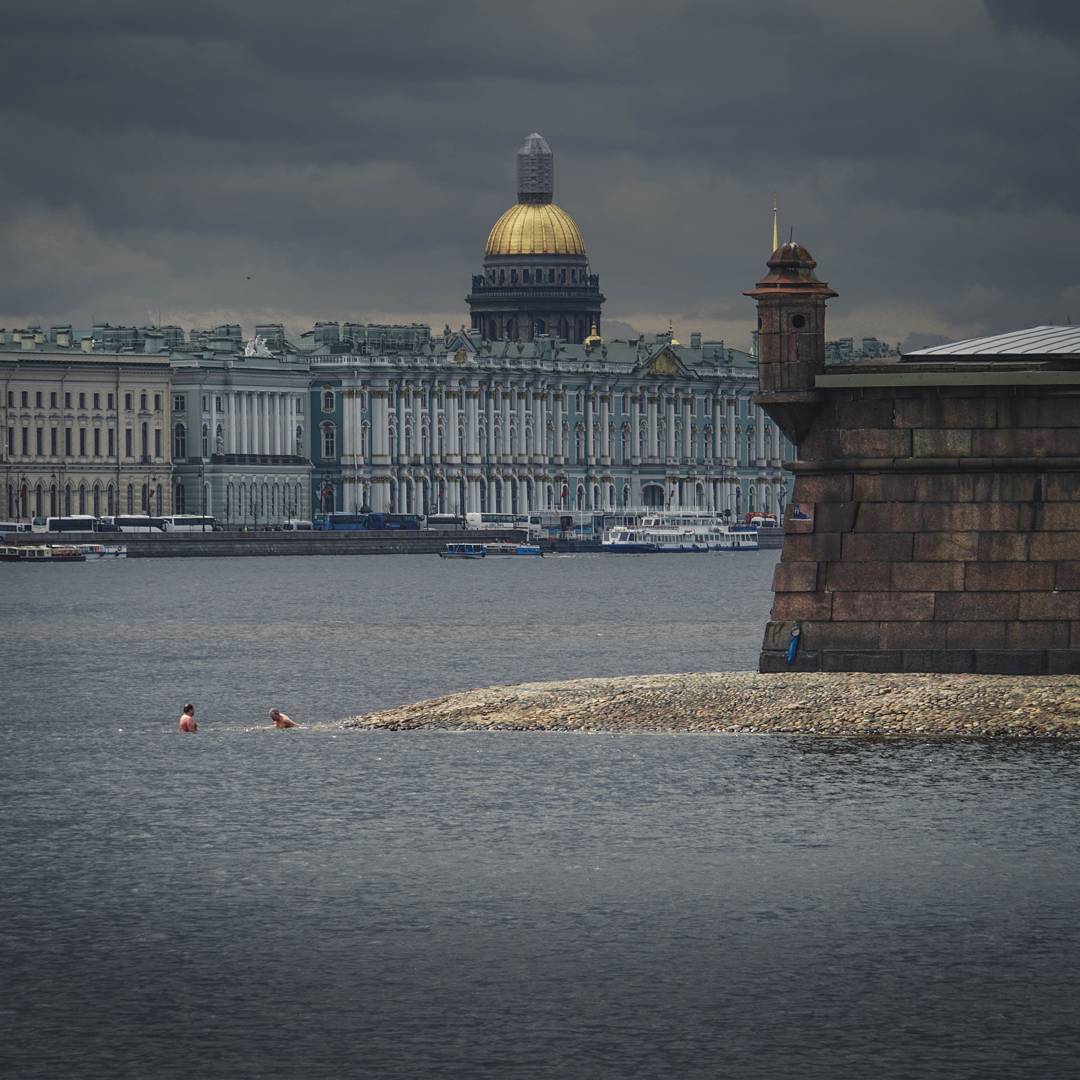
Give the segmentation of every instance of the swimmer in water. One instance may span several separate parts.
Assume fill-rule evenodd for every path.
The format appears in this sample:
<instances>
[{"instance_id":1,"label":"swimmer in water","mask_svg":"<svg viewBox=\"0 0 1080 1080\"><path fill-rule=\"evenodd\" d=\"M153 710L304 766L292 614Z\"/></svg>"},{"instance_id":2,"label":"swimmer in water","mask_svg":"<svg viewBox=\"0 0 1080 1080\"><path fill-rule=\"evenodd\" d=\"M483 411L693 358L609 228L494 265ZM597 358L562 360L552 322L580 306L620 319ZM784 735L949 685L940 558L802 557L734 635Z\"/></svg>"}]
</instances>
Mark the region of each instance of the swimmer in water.
<instances>
[{"instance_id":1,"label":"swimmer in water","mask_svg":"<svg viewBox=\"0 0 1080 1080\"><path fill-rule=\"evenodd\" d=\"M288 716L275 708L270 708L269 714L275 728L283 729L294 728L300 728L299 724L295 722Z\"/></svg>"},{"instance_id":2,"label":"swimmer in water","mask_svg":"<svg viewBox=\"0 0 1080 1080\"><path fill-rule=\"evenodd\" d=\"M178 728L180 733L196 733L198 730L198 726L194 718L194 705L189 703L184 706L179 722Z\"/></svg>"}]
</instances>

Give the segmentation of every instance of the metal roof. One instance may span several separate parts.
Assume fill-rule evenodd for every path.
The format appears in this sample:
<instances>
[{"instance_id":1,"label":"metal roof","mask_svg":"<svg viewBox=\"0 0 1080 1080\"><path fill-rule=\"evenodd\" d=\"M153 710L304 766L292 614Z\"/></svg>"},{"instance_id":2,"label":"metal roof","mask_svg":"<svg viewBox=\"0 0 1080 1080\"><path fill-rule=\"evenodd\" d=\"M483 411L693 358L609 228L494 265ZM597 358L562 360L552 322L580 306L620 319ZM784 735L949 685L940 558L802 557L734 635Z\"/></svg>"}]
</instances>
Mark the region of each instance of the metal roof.
<instances>
[{"instance_id":1,"label":"metal roof","mask_svg":"<svg viewBox=\"0 0 1080 1080\"><path fill-rule=\"evenodd\" d=\"M987 337L969 339L958 342L931 347L903 354L905 359L928 357L993 356L1074 356L1080 359L1080 326L1063 326L1043 325Z\"/></svg>"}]
</instances>

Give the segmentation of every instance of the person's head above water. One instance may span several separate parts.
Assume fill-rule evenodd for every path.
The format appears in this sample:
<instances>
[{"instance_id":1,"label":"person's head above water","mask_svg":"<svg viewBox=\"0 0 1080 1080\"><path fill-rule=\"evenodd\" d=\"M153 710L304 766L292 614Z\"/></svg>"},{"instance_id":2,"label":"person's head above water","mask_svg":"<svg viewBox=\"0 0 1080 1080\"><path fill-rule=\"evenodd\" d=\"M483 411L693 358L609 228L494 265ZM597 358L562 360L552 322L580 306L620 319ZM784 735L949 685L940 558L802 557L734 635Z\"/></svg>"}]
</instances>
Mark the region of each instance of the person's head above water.
<instances>
[{"instance_id":1,"label":"person's head above water","mask_svg":"<svg viewBox=\"0 0 1080 1080\"><path fill-rule=\"evenodd\" d=\"M277 719L281 715L280 711L276 708L272 708L269 710L269 714L272 719Z\"/></svg>"},{"instance_id":2,"label":"person's head above water","mask_svg":"<svg viewBox=\"0 0 1080 1080\"><path fill-rule=\"evenodd\" d=\"M183 712L192 716L194 712L194 706L190 703L184 705Z\"/></svg>"}]
</instances>

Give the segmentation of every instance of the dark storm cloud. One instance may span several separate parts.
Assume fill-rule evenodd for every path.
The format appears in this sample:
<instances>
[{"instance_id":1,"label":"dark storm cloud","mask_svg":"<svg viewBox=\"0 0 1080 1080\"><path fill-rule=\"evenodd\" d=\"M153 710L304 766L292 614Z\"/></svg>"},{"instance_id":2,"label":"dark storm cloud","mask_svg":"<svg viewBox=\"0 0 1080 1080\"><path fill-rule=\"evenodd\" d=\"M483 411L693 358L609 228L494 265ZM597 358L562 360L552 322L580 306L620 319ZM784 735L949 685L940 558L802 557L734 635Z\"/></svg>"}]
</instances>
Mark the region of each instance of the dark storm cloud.
<instances>
[{"instance_id":1,"label":"dark storm cloud","mask_svg":"<svg viewBox=\"0 0 1080 1080\"><path fill-rule=\"evenodd\" d=\"M465 319L463 299L490 224L513 199L513 153L529 130L543 131L556 153L556 197L581 224L613 318L651 329L675 322L744 341L750 324L750 303L739 295L765 268L771 191L780 193L783 219L812 250L841 297L833 304L831 330L899 337L911 330L961 335L1080 315L1074 180L1080 104L1080 20L1070 4L915 0L889 7L844 0L776 0L768 5L729 2L500 4L281 2L156 4L72 2L3 6L5 54L0 120L6 163L0 175L0 321L175 318L184 322L342 317Z\"/></svg>"}]
</instances>

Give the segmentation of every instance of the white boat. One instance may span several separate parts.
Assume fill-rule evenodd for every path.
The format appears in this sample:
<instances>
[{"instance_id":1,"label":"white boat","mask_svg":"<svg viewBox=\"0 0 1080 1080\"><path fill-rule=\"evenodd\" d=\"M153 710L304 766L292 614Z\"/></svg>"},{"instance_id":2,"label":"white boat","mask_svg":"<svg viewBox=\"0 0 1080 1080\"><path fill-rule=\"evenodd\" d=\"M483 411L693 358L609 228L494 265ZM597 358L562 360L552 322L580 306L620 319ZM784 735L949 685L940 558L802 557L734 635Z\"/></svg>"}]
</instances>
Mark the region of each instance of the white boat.
<instances>
[{"instance_id":1,"label":"white boat","mask_svg":"<svg viewBox=\"0 0 1080 1080\"><path fill-rule=\"evenodd\" d=\"M31 562L82 562L86 560L86 556L73 545L23 545L21 546L5 546L0 549L0 561Z\"/></svg>"},{"instance_id":2,"label":"white boat","mask_svg":"<svg viewBox=\"0 0 1080 1080\"><path fill-rule=\"evenodd\" d=\"M725 551L757 550L759 546L757 529L751 526L729 525L703 518L690 522L679 520L679 515L671 515L671 520L665 520L664 515L644 516L639 524L615 526L607 532L602 542L603 551L614 553L701 553Z\"/></svg>"},{"instance_id":3,"label":"white boat","mask_svg":"<svg viewBox=\"0 0 1080 1080\"><path fill-rule=\"evenodd\" d=\"M77 549L84 554L86 560L91 561L103 559L127 558L127 547L123 545L108 545L91 543L89 544L76 544Z\"/></svg>"}]
</instances>

